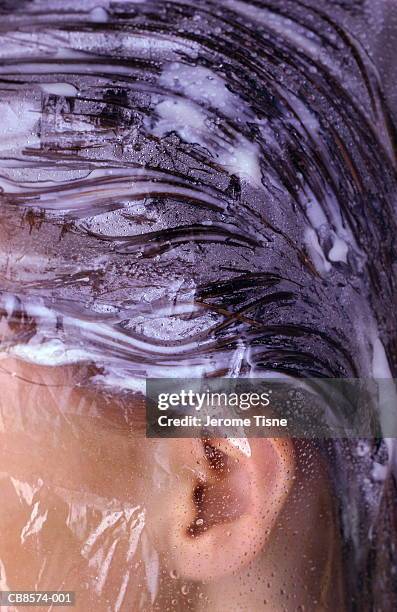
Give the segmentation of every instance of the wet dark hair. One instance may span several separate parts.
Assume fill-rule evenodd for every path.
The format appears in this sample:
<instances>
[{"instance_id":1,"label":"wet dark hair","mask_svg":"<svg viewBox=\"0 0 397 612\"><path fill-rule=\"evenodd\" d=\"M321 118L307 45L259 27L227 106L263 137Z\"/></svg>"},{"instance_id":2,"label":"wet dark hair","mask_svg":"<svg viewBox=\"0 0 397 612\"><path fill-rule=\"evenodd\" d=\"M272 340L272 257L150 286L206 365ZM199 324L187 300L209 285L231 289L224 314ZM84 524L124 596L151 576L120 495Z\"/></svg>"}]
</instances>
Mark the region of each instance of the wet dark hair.
<instances>
[{"instance_id":1,"label":"wet dark hair","mask_svg":"<svg viewBox=\"0 0 397 612\"><path fill-rule=\"evenodd\" d=\"M23 143L2 152L0 237L6 254L2 259L3 347L30 346L58 354L65 346L75 360L96 362L96 381L175 374L187 368L206 377L271 372L298 377L346 378L379 376L379 363L389 363L388 375L397 375L396 298L396 132L376 70L364 45L354 36L355 20L365 18L365 2L301 0L168 2L112 2L100 9L95 2L75 3L61 12L57 3L38 0L13 10L2 4L1 99L24 118L36 112ZM359 518L355 524L342 517L351 610L384 610L392 603L396 560L384 534L395 527L392 480L365 490L351 487L351 474L357 472L355 446L345 443L327 448L338 468L338 486L345 487L345 498ZM390 462L386 444L374 440L365 470L369 470L375 457Z\"/></svg>"}]
</instances>

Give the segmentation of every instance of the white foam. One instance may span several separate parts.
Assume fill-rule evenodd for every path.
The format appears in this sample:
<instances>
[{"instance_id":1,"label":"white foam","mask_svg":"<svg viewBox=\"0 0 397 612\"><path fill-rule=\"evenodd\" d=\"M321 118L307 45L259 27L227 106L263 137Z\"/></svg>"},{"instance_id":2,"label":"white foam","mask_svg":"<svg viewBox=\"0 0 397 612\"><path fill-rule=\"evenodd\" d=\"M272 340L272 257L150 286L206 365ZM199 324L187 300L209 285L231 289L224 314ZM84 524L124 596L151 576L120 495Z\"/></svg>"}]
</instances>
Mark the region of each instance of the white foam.
<instances>
[{"instance_id":1,"label":"white foam","mask_svg":"<svg viewBox=\"0 0 397 612\"><path fill-rule=\"evenodd\" d=\"M300 197L303 202L307 216L311 224L314 229L318 229L324 226L324 227L328 225L328 221L322 206L310 188L307 184L305 184L300 195Z\"/></svg>"},{"instance_id":2,"label":"white foam","mask_svg":"<svg viewBox=\"0 0 397 612\"><path fill-rule=\"evenodd\" d=\"M373 378L386 379L392 378L390 367L386 354L384 347L378 335L373 335L372 340L373 353L372 362L372 366Z\"/></svg>"},{"instance_id":3,"label":"white foam","mask_svg":"<svg viewBox=\"0 0 397 612\"><path fill-rule=\"evenodd\" d=\"M156 105L155 110L160 119L156 121L155 125L152 131L157 136L163 136L168 132L175 130L185 142L203 142L200 133L205 129L205 122L206 116L199 106L188 100L176 98L167 98L162 100Z\"/></svg>"},{"instance_id":4,"label":"white foam","mask_svg":"<svg viewBox=\"0 0 397 612\"><path fill-rule=\"evenodd\" d=\"M347 256L349 248L346 242L339 237L335 236L333 245L331 249L328 254L328 259L333 262L342 262L347 263Z\"/></svg>"},{"instance_id":5,"label":"white foam","mask_svg":"<svg viewBox=\"0 0 397 612\"><path fill-rule=\"evenodd\" d=\"M46 93L62 96L68 97L72 97L76 96L78 89L70 83L58 82L53 83L45 83L40 84L40 88Z\"/></svg>"},{"instance_id":6,"label":"white foam","mask_svg":"<svg viewBox=\"0 0 397 612\"><path fill-rule=\"evenodd\" d=\"M167 90L157 103L155 110L160 119L153 128L158 137L172 130L176 131L185 142L197 143L208 149L215 161L229 172L249 181L257 186L261 186L260 154L258 146L239 133L234 134L233 142L226 143L217 131L215 120L211 113L218 111L220 115L235 120L238 115L240 121L255 120L249 105L228 89L226 82L220 75L202 66L188 66L180 62L169 62L164 68L158 83Z\"/></svg>"},{"instance_id":7,"label":"white foam","mask_svg":"<svg viewBox=\"0 0 397 612\"><path fill-rule=\"evenodd\" d=\"M390 471L390 468L388 464L381 464L374 462L372 470L372 478L376 481L381 482L385 481Z\"/></svg>"},{"instance_id":8,"label":"white foam","mask_svg":"<svg viewBox=\"0 0 397 612\"><path fill-rule=\"evenodd\" d=\"M251 115L246 105L242 108L242 101L228 89L226 83L222 77L216 73L202 66L189 66L179 62L170 62L165 67L159 79L159 84L163 86L166 90L182 94L187 98L211 107L220 111L230 118L235 119L238 108L243 113Z\"/></svg>"},{"instance_id":9,"label":"white foam","mask_svg":"<svg viewBox=\"0 0 397 612\"><path fill-rule=\"evenodd\" d=\"M304 236L304 240L309 252L311 259L314 264L317 271L322 275L328 273L331 269L331 265L326 258L319 242L317 234L313 228L308 227L305 232Z\"/></svg>"},{"instance_id":10,"label":"white foam","mask_svg":"<svg viewBox=\"0 0 397 612\"><path fill-rule=\"evenodd\" d=\"M236 133L233 144L226 144L221 137L217 134L215 124L211 125L212 118L208 117L200 105L192 100L172 97L161 98L154 108L158 118L153 125L146 119L146 127L157 136L161 137L172 131L176 132L184 142L201 145L209 151L213 159L228 172L237 175L256 186L261 186L260 153L257 144L249 141L243 135Z\"/></svg>"},{"instance_id":11,"label":"white foam","mask_svg":"<svg viewBox=\"0 0 397 612\"><path fill-rule=\"evenodd\" d=\"M378 387L379 417L383 434L386 438L392 436L396 436L397 426L397 413L396 409L397 403L397 391L384 346L380 338L375 326L371 335L371 342L373 351L372 358L372 374L374 379L377 379ZM382 466L375 466L373 477L377 480L382 480L386 478L387 473ZM395 450L392 444L388 444L390 454L389 461L386 467L389 472L392 466ZM397 468L397 458L396 460L396 470Z\"/></svg>"},{"instance_id":12,"label":"white foam","mask_svg":"<svg viewBox=\"0 0 397 612\"><path fill-rule=\"evenodd\" d=\"M255 186L260 187L262 178L260 166L260 155L258 145L249 141L244 137L239 134L237 144L233 146L229 152L221 153L218 156L218 162L228 170L231 174L235 174L251 183Z\"/></svg>"},{"instance_id":13,"label":"white foam","mask_svg":"<svg viewBox=\"0 0 397 612\"><path fill-rule=\"evenodd\" d=\"M93 357L92 353L82 349L69 348L60 340L54 338L45 342L32 342L22 345L16 345L8 349L8 354L34 364L41 365L59 366L72 364L81 361L88 360Z\"/></svg>"}]
</instances>

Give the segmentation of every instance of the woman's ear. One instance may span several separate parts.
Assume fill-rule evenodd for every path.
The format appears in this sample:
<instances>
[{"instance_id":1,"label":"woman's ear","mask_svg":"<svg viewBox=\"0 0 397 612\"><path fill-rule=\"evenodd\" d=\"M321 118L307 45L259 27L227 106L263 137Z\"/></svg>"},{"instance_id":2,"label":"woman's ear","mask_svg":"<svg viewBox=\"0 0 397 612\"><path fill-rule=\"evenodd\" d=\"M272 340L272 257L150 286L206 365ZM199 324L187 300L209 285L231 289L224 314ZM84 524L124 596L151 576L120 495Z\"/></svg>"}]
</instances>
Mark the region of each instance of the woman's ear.
<instances>
[{"instance_id":1,"label":"woman's ear","mask_svg":"<svg viewBox=\"0 0 397 612\"><path fill-rule=\"evenodd\" d=\"M265 439L205 439L171 440L170 468L175 477L172 493L162 511L163 532L168 551L172 551L173 570L183 579L205 581L226 575L244 566L262 551L292 486L295 467L292 441L285 439Z\"/></svg>"}]
</instances>

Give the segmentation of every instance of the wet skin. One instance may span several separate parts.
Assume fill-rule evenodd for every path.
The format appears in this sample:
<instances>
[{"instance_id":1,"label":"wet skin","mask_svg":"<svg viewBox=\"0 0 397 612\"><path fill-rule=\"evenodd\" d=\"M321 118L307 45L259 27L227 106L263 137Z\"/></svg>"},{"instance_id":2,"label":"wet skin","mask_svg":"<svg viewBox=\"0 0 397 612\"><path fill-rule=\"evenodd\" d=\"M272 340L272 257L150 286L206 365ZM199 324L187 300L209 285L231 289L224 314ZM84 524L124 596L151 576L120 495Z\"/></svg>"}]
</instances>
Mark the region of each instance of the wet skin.
<instances>
[{"instance_id":1,"label":"wet skin","mask_svg":"<svg viewBox=\"0 0 397 612\"><path fill-rule=\"evenodd\" d=\"M212 580L173 578L173 552L169 545L169 532L180 530L179 521L189 523L184 510L176 506L181 485L180 468L188 469L190 458L196 451L190 445L200 441L174 440L149 440L144 438L139 403L129 406L130 416L123 415L120 401L101 400L101 394L79 387L76 368L50 368L32 366L9 358L1 361L1 425L0 461L2 466L1 557L9 588L77 590L79 610L106 610L106 600L116 601L119 596L123 577L128 576L123 605L138 606L138 600L145 610L188 609L239 610L243 608L277 610L282 606L295 611L297 601L315 610L342 608L342 586L339 574L340 555L335 519L325 471L320 460L305 446L295 448L300 464L282 511L262 549L247 563L242 552L239 568ZM230 525L249 509L234 497L234 484L225 483L222 495L214 499L211 512L221 513ZM150 602L149 588L151 571L157 578L155 602ZM148 564L148 549L159 559L159 572ZM205 470L206 457L193 462L197 470ZM114 552L108 564L104 559L111 548ZM181 587L190 593L188 607ZM255 440L254 444L266 445L266 440ZM226 545L228 531L225 526L223 537ZM230 501L230 509L225 508L225 499Z\"/></svg>"}]
</instances>

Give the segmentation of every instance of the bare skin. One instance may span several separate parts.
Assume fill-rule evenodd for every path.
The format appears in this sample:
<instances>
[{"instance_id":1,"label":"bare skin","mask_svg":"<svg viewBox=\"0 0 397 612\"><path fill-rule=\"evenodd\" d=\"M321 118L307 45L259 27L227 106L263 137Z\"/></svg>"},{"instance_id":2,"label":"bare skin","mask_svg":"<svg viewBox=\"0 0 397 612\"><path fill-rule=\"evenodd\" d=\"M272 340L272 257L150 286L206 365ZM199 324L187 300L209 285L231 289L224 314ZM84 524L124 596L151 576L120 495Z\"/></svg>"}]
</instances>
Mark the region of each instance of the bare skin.
<instances>
[{"instance_id":1,"label":"bare skin","mask_svg":"<svg viewBox=\"0 0 397 612\"><path fill-rule=\"evenodd\" d=\"M185 440L147 440L138 421L135 428L122 415L122 410L108 401L105 406L100 406L100 396L76 385L76 369L67 367L59 368L37 367L7 358L0 361L0 387L2 391L0 407L0 487L2 502L0 510L1 589L26 589L77 590L77 610L107 610L110 601L115 609L240 611L265 610L273 611L288 610L343 610L343 591L340 573L340 549L330 492L321 459L296 446L303 459L297 465L281 508L260 548L249 556L237 539L238 569L227 570L228 559L220 557L216 565L219 575L211 579L194 576L195 560L184 578L184 566L176 573L170 535L179 531L186 517L177 500L184 499L186 483L179 473L178 460L185 472L205 470L204 459L196 459L199 443ZM232 501L227 516L216 528L226 551L228 534L249 509L242 505L240 513L234 512ZM203 543L199 538L180 545L190 556ZM242 487L245 497L250 498L249 484L239 482L237 472L230 489ZM261 541L253 521L252 538ZM203 549L210 565L211 550ZM265 441L257 440L258 452ZM206 568L201 559L200 566L205 575ZM187 500L193 496L187 488ZM232 461L240 462L237 453Z\"/></svg>"}]
</instances>

